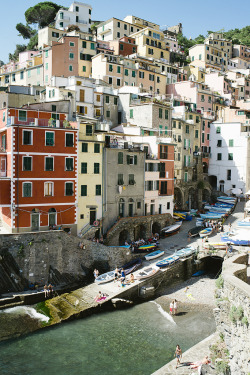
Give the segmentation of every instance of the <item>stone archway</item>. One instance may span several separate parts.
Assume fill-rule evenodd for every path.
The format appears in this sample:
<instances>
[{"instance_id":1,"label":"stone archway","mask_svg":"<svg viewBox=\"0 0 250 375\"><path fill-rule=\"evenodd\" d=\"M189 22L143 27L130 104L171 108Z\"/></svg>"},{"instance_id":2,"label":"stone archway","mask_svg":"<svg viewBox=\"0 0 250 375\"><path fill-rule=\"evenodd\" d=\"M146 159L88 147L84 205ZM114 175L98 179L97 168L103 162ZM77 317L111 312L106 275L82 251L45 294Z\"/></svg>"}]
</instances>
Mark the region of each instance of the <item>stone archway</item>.
<instances>
[{"instance_id":1,"label":"stone archway","mask_svg":"<svg viewBox=\"0 0 250 375\"><path fill-rule=\"evenodd\" d=\"M217 176L213 175L212 175L210 176L209 177L209 182L213 190L217 190Z\"/></svg>"},{"instance_id":2,"label":"stone archway","mask_svg":"<svg viewBox=\"0 0 250 375\"><path fill-rule=\"evenodd\" d=\"M179 187L175 187L174 190L174 195L175 209L182 209L183 207L183 194L180 188Z\"/></svg>"},{"instance_id":3,"label":"stone archway","mask_svg":"<svg viewBox=\"0 0 250 375\"><path fill-rule=\"evenodd\" d=\"M211 194L210 190L205 188L202 192L202 200L206 202L209 202L210 204L211 198Z\"/></svg>"},{"instance_id":4,"label":"stone archway","mask_svg":"<svg viewBox=\"0 0 250 375\"><path fill-rule=\"evenodd\" d=\"M136 226L134 230L134 238L135 240L142 239L140 238L146 239L147 229L145 225L141 224L141 225Z\"/></svg>"},{"instance_id":5,"label":"stone archway","mask_svg":"<svg viewBox=\"0 0 250 375\"><path fill-rule=\"evenodd\" d=\"M198 195L197 190L195 190L192 186L188 191L188 209L197 209L198 207Z\"/></svg>"},{"instance_id":6,"label":"stone archway","mask_svg":"<svg viewBox=\"0 0 250 375\"><path fill-rule=\"evenodd\" d=\"M160 234L161 228L161 226L159 222L154 222L152 225L152 232L153 234L157 233Z\"/></svg>"},{"instance_id":7,"label":"stone archway","mask_svg":"<svg viewBox=\"0 0 250 375\"><path fill-rule=\"evenodd\" d=\"M124 242L127 241L130 239L129 236L129 232L126 230L122 230L119 235L119 245L122 246L126 243Z\"/></svg>"}]
</instances>

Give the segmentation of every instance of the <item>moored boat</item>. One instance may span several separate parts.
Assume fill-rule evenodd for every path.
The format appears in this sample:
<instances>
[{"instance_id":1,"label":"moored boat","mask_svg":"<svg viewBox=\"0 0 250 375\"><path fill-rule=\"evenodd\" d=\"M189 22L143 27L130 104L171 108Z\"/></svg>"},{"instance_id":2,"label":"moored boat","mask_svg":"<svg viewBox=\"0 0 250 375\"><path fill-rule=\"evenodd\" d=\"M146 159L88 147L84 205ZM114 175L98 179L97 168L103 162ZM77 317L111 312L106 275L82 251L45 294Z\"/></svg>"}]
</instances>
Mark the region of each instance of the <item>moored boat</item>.
<instances>
[{"instance_id":1,"label":"moored boat","mask_svg":"<svg viewBox=\"0 0 250 375\"><path fill-rule=\"evenodd\" d=\"M150 267L149 267L142 270L137 274L135 278L138 280L140 280L152 277L153 276L160 270L158 267L154 266Z\"/></svg>"},{"instance_id":2,"label":"moored boat","mask_svg":"<svg viewBox=\"0 0 250 375\"><path fill-rule=\"evenodd\" d=\"M151 260L159 257L163 255L164 255L164 251L158 250L156 251L155 251L151 253L146 255L145 258L147 260Z\"/></svg>"},{"instance_id":3,"label":"moored boat","mask_svg":"<svg viewBox=\"0 0 250 375\"><path fill-rule=\"evenodd\" d=\"M171 256L170 256L166 258L161 261L157 262L156 265L157 267L164 268L173 264L179 260L179 256L175 255Z\"/></svg>"},{"instance_id":4,"label":"moored boat","mask_svg":"<svg viewBox=\"0 0 250 375\"><path fill-rule=\"evenodd\" d=\"M191 238L192 237L198 236L200 231L204 229L204 226L202 225L198 225L200 226L197 226L189 230L188 234Z\"/></svg>"},{"instance_id":5,"label":"moored boat","mask_svg":"<svg viewBox=\"0 0 250 375\"><path fill-rule=\"evenodd\" d=\"M182 221L180 221L166 228L163 228L161 232L163 235L168 236L174 234L178 232L182 224Z\"/></svg>"},{"instance_id":6,"label":"moored boat","mask_svg":"<svg viewBox=\"0 0 250 375\"><path fill-rule=\"evenodd\" d=\"M239 232L229 232L222 235L221 236L221 241L231 244L239 246L250 246L250 235L248 230L243 230Z\"/></svg>"},{"instance_id":7,"label":"moored boat","mask_svg":"<svg viewBox=\"0 0 250 375\"><path fill-rule=\"evenodd\" d=\"M208 228L201 230L199 233L199 234L201 238L204 237L205 237L211 234L212 232L212 228Z\"/></svg>"},{"instance_id":8,"label":"moored boat","mask_svg":"<svg viewBox=\"0 0 250 375\"><path fill-rule=\"evenodd\" d=\"M136 258L138 259L134 259L127 263L123 265L120 269L120 271L122 267L123 268L125 273L125 275L127 275L132 272L136 271L142 264L142 259L140 258Z\"/></svg>"},{"instance_id":9,"label":"moored boat","mask_svg":"<svg viewBox=\"0 0 250 375\"><path fill-rule=\"evenodd\" d=\"M114 280L115 276L115 271L113 270L114 271L110 271L106 273L102 274L95 279L95 283L100 284L109 282Z\"/></svg>"},{"instance_id":10,"label":"moored boat","mask_svg":"<svg viewBox=\"0 0 250 375\"><path fill-rule=\"evenodd\" d=\"M175 255L176 255L180 258L184 258L192 255L195 254L195 250L191 245L190 247L184 248L177 251L176 251Z\"/></svg>"},{"instance_id":11,"label":"moored boat","mask_svg":"<svg viewBox=\"0 0 250 375\"><path fill-rule=\"evenodd\" d=\"M213 242L206 242L203 244L203 248L208 250L213 248L216 249L225 250L227 246L225 242L217 242L219 243Z\"/></svg>"},{"instance_id":12,"label":"moored boat","mask_svg":"<svg viewBox=\"0 0 250 375\"><path fill-rule=\"evenodd\" d=\"M134 248L133 252L136 253L143 253L152 251L156 249L158 245L154 243L154 244L145 245L138 247L134 246Z\"/></svg>"},{"instance_id":13,"label":"moored boat","mask_svg":"<svg viewBox=\"0 0 250 375\"><path fill-rule=\"evenodd\" d=\"M203 219L213 220L220 219L224 216L226 215L224 214L212 213L209 213L205 214L200 214L200 217Z\"/></svg>"}]
</instances>

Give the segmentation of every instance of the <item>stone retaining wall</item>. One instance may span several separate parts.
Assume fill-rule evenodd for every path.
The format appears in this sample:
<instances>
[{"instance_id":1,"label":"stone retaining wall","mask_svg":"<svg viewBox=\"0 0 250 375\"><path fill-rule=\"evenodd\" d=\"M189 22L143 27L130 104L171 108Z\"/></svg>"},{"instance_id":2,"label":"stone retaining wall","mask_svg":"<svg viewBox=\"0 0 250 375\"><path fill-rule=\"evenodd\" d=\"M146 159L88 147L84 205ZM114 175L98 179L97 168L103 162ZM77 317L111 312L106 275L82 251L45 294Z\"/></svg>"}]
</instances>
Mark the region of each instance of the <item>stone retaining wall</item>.
<instances>
[{"instance_id":1,"label":"stone retaining wall","mask_svg":"<svg viewBox=\"0 0 250 375\"><path fill-rule=\"evenodd\" d=\"M223 266L222 276L224 283L223 287L217 290L217 307L214 311L217 329L224 337L225 342L230 354L230 366L232 375L245 375L250 373L250 364L249 360L250 346L250 336L249 332L250 314L250 285L246 284L247 278L247 267L248 255L237 255L226 260Z\"/></svg>"}]
</instances>

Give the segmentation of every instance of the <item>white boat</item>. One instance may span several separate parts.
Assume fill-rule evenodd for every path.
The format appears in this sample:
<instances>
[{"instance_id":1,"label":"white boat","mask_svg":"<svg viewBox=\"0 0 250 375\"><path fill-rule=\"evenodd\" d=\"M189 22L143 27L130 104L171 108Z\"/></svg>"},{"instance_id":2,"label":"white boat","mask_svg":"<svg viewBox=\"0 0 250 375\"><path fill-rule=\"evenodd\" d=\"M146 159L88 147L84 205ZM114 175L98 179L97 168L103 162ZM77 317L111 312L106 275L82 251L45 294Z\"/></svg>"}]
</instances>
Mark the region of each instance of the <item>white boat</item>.
<instances>
[{"instance_id":1,"label":"white boat","mask_svg":"<svg viewBox=\"0 0 250 375\"><path fill-rule=\"evenodd\" d=\"M207 250L212 249L216 249L225 250L227 246L228 245L224 242L217 242L219 243L213 242L206 242L203 244L203 248Z\"/></svg>"},{"instance_id":2,"label":"white boat","mask_svg":"<svg viewBox=\"0 0 250 375\"><path fill-rule=\"evenodd\" d=\"M147 260L151 260L159 257L163 255L164 255L164 251L158 250L156 251L155 251L151 253L146 255L145 258Z\"/></svg>"},{"instance_id":3,"label":"white boat","mask_svg":"<svg viewBox=\"0 0 250 375\"><path fill-rule=\"evenodd\" d=\"M155 266L151 266L151 267L146 268L142 270L137 274L135 278L138 280L140 280L152 277L153 276L160 270L159 268Z\"/></svg>"},{"instance_id":4,"label":"white boat","mask_svg":"<svg viewBox=\"0 0 250 375\"><path fill-rule=\"evenodd\" d=\"M212 232L212 228L207 228L199 232L200 237L202 238L207 236L211 234Z\"/></svg>"},{"instance_id":5,"label":"white boat","mask_svg":"<svg viewBox=\"0 0 250 375\"><path fill-rule=\"evenodd\" d=\"M166 236L173 234L179 231L180 228L182 224L182 221L180 221L166 228L163 228L163 230L161 232Z\"/></svg>"},{"instance_id":6,"label":"white boat","mask_svg":"<svg viewBox=\"0 0 250 375\"><path fill-rule=\"evenodd\" d=\"M95 279L95 283L100 284L109 282L114 280L115 276L115 271L112 271L102 274Z\"/></svg>"},{"instance_id":7,"label":"white boat","mask_svg":"<svg viewBox=\"0 0 250 375\"><path fill-rule=\"evenodd\" d=\"M184 248L179 250L175 252L175 256L176 255L180 258L184 258L192 255L195 254L196 251L195 250L191 245L190 247Z\"/></svg>"},{"instance_id":8,"label":"white boat","mask_svg":"<svg viewBox=\"0 0 250 375\"><path fill-rule=\"evenodd\" d=\"M237 222L237 226L242 228L243 227L247 229L248 228L250 228L250 218L248 218L250 217L246 218L242 220Z\"/></svg>"}]
</instances>

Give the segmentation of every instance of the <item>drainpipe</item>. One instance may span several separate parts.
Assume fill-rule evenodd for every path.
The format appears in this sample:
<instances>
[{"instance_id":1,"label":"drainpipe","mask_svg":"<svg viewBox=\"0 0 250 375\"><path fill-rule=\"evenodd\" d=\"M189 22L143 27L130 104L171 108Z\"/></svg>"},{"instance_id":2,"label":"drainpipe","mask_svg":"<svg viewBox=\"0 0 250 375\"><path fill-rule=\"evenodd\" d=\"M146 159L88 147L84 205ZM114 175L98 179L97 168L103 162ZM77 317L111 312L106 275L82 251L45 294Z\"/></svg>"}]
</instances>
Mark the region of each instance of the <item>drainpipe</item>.
<instances>
[{"instance_id":1,"label":"drainpipe","mask_svg":"<svg viewBox=\"0 0 250 375\"><path fill-rule=\"evenodd\" d=\"M16 202L17 220L17 233L19 233L19 124L17 127L17 160L16 177L17 175L16 185L17 183L16 190Z\"/></svg>"}]
</instances>

